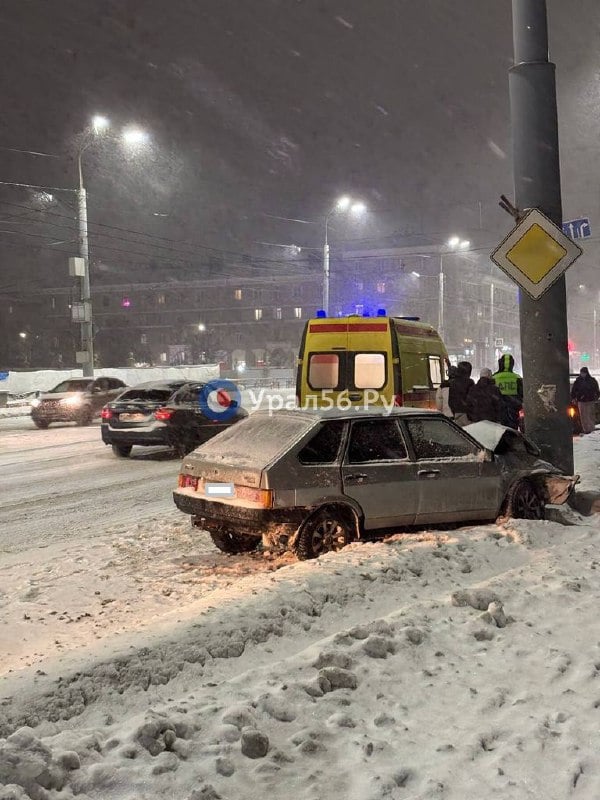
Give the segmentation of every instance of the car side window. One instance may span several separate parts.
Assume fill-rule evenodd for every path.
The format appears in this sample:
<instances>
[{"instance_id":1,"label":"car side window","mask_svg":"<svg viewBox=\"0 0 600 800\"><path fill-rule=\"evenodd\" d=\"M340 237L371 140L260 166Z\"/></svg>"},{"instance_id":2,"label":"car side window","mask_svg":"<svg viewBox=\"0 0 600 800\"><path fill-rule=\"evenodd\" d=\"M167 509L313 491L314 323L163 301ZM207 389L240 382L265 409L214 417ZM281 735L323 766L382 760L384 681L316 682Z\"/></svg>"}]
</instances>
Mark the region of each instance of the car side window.
<instances>
[{"instance_id":1,"label":"car side window","mask_svg":"<svg viewBox=\"0 0 600 800\"><path fill-rule=\"evenodd\" d=\"M303 448L298 454L298 458L301 463L305 465L335 463L340 449L345 423L342 421L331 421L323 423L319 430Z\"/></svg>"},{"instance_id":2,"label":"car side window","mask_svg":"<svg viewBox=\"0 0 600 800\"><path fill-rule=\"evenodd\" d=\"M407 449L397 421L393 419L385 418L384 419L362 420L354 422L352 426L348 451L348 463L355 464L376 461L405 460L408 456Z\"/></svg>"},{"instance_id":3,"label":"car side window","mask_svg":"<svg viewBox=\"0 0 600 800\"><path fill-rule=\"evenodd\" d=\"M478 455L481 449L469 440L458 430L449 423L442 419L432 418L434 419L411 419L406 422L417 460L426 460L448 458L462 458Z\"/></svg>"}]
</instances>

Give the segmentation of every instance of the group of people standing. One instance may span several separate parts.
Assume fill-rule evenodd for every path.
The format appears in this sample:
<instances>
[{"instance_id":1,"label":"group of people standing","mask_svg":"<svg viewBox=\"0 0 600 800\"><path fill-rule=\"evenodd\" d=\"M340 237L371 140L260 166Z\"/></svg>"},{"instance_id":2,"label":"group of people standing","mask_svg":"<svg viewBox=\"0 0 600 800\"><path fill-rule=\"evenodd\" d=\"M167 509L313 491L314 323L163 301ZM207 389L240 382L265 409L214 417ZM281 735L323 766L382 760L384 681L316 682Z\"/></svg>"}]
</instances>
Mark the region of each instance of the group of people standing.
<instances>
[{"instance_id":1,"label":"group of people standing","mask_svg":"<svg viewBox=\"0 0 600 800\"><path fill-rule=\"evenodd\" d=\"M450 367L448 379L441 384L437 392L436 402L438 410L455 420L457 424L463 427L471 423L487 420L517 429L519 422L519 416L523 403L523 378L514 371L514 358L509 353L499 359L497 372L493 373L489 368L481 368L479 380L475 383L471 377L472 366L467 360Z\"/></svg>"}]
</instances>

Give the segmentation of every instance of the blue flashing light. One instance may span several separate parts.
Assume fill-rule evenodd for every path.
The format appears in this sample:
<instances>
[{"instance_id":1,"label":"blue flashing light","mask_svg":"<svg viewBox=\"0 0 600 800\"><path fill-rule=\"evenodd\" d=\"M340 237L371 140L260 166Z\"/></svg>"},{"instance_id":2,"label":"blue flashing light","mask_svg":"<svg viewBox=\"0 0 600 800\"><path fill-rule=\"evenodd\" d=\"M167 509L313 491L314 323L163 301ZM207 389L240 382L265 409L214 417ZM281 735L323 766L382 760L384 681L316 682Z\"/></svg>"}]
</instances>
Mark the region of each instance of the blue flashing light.
<instances>
[{"instance_id":1,"label":"blue flashing light","mask_svg":"<svg viewBox=\"0 0 600 800\"><path fill-rule=\"evenodd\" d=\"M383 308L379 308L377 311L377 316L379 317L383 317L387 316L386 311L387 310Z\"/></svg>"},{"instance_id":2,"label":"blue flashing light","mask_svg":"<svg viewBox=\"0 0 600 800\"><path fill-rule=\"evenodd\" d=\"M327 316L327 314L325 310L323 309L318 309L316 313L316 318L326 318Z\"/></svg>"}]
</instances>

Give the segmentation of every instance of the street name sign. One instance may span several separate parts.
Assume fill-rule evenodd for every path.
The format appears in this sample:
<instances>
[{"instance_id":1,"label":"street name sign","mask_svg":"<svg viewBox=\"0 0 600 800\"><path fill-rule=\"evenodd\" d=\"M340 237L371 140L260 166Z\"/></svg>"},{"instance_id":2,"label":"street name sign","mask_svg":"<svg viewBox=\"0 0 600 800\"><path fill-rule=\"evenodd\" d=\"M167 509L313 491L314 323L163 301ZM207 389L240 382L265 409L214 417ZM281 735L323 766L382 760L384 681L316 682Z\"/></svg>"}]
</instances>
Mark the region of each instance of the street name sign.
<instances>
[{"instance_id":1,"label":"street name sign","mask_svg":"<svg viewBox=\"0 0 600 800\"><path fill-rule=\"evenodd\" d=\"M526 211L516 226L492 253L490 258L499 267L529 295L534 299L539 299L582 253L581 248L563 233L561 229L537 209L531 209Z\"/></svg>"}]
</instances>

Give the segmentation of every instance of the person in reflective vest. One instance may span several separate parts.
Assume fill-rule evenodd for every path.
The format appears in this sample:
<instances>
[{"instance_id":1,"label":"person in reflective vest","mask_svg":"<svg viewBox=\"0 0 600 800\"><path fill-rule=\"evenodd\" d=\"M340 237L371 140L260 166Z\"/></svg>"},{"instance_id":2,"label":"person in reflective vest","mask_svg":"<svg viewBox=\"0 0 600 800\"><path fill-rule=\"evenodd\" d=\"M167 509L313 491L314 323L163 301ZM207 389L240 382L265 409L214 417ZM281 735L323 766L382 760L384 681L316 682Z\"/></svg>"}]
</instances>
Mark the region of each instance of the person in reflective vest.
<instances>
[{"instance_id":1,"label":"person in reflective vest","mask_svg":"<svg viewBox=\"0 0 600 800\"><path fill-rule=\"evenodd\" d=\"M519 413L523 404L523 381L521 376L514 372L514 359L512 355L508 354L504 354L499 358L498 365L498 371L493 374L493 378L496 385L502 394L504 402L504 415L503 424L514 429L518 429L519 417Z\"/></svg>"}]
</instances>

